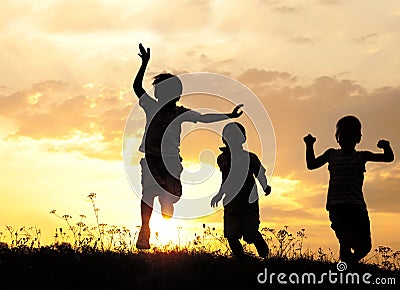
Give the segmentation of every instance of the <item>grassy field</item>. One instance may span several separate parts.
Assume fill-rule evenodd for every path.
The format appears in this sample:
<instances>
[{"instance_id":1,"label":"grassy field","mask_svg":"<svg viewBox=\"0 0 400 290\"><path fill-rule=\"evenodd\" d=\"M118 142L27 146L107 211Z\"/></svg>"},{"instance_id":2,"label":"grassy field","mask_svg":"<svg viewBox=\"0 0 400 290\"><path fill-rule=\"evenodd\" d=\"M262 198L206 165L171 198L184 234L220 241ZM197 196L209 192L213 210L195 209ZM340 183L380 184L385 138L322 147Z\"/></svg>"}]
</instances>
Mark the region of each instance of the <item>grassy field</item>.
<instances>
[{"instance_id":1,"label":"grassy field","mask_svg":"<svg viewBox=\"0 0 400 290\"><path fill-rule=\"evenodd\" d=\"M240 262L228 256L198 251L179 250L159 251L145 251L123 252L94 250L90 248L75 250L68 244L62 244L37 248L19 247L9 248L3 242L0 252L0 289L134 289L264 289L287 288L303 289L316 288L352 288L397 289L400 282L400 272L396 270L385 270L376 265L368 265L362 264L349 267L343 271L338 271L336 263L317 261L303 258L291 259L276 256L266 260L259 259L251 255L244 261ZM347 273L358 273L360 280L359 284L345 283ZM368 280L371 284L363 284L362 276L369 273ZM387 285L376 285L376 277ZM330 271L332 280L336 278L336 283L330 283L328 275ZM316 278L315 283L309 275L303 273L313 273ZM279 273L282 281L287 281L286 285L279 283L278 278ZM357 282L350 277L348 282ZM340 277L341 272L343 277L340 284Z\"/></svg>"},{"instance_id":2,"label":"grassy field","mask_svg":"<svg viewBox=\"0 0 400 290\"><path fill-rule=\"evenodd\" d=\"M370 254L368 260L356 265L338 265L338 258L329 250L318 249L313 251L303 249L303 242L307 238L305 228L292 233L287 225L280 229L264 228L260 230L271 249L269 259L262 260L255 256L251 246L243 244L248 257L242 262L232 258L226 240L221 233L204 224L199 229L199 233L186 245L171 243L166 245L156 244L149 251L139 251L134 247L138 231L99 223L98 209L95 203L95 194L89 194L97 224L90 226L84 223L85 216L81 214L77 221L68 215L58 215L55 210L50 212L62 221L64 227L57 228L54 234L54 242L49 245L41 245L41 230L35 227L18 227L6 226L6 231L0 233L0 290L29 289L105 289L109 290L124 289L264 289L289 288L293 289L328 288L343 288L398 289L400 282L400 251L395 251L388 247L380 246Z\"/></svg>"}]
</instances>

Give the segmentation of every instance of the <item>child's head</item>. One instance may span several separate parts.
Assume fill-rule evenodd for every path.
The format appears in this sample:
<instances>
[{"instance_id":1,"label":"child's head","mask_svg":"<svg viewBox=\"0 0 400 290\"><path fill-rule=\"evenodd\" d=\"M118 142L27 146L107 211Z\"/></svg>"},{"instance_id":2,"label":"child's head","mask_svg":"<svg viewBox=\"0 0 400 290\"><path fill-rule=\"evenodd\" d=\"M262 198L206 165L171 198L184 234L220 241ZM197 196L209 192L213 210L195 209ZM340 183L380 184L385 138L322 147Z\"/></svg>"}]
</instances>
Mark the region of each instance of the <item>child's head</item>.
<instances>
[{"instance_id":1,"label":"child's head","mask_svg":"<svg viewBox=\"0 0 400 290\"><path fill-rule=\"evenodd\" d=\"M245 129L242 124L241 124L237 122L231 122L226 125L223 130L222 135L222 140L224 144L228 147L233 147L241 145L246 141L246 133Z\"/></svg>"},{"instance_id":2,"label":"child's head","mask_svg":"<svg viewBox=\"0 0 400 290\"><path fill-rule=\"evenodd\" d=\"M345 116L338 121L336 127L336 135L335 133L336 140L342 148L347 149L354 149L356 145L361 141L361 123L357 117L353 116Z\"/></svg>"},{"instance_id":3,"label":"child's head","mask_svg":"<svg viewBox=\"0 0 400 290\"><path fill-rule=\"evenodd\" d=\"M165 103L173 102L175 103L179 100L182 93L182 84L178 77L172 74L168 73L162 73L155 76L153 81L155 96L160 102Z\"/></svg>"}]
</instances>

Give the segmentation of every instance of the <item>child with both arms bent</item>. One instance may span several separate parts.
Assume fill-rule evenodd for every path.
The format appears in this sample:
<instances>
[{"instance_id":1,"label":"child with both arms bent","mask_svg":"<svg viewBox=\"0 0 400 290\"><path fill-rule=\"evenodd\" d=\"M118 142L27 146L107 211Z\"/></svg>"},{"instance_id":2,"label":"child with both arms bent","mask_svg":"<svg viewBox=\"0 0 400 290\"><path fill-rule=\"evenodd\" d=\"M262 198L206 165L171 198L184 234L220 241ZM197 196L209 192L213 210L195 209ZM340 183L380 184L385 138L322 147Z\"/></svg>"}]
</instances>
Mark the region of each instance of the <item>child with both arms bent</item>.
<instances>
[{"instance_id":1,"label":"child with both arms bent","mask_svg":"<svg viewBox=\"0 0 400 290\"><path fill-rule=\"evenodd\" d=\"M375 153L368 151L358 151L354 148L361 140L361 123L355 116L345 116L338 121L336 127L336 141L339 143L340 149L331 148L325 151L322 155L315 157L313 145L317 139L310 134L303 138L306 145L306 158L307 168L311 170L319 168L328 162L328 169L330 173L330 178L327 199L326 208L329 212L329 216L331 223L331 227L335 232L340 245L340 259L346 263L353 264L365 257L370 252L372 245L371 245L370 222L366 204L364 200L362 189L366 162L392 162L395 158L391 147L389 141L380 139L376 146L383 149L383 153Z\"/></svg>"}]
</instances>

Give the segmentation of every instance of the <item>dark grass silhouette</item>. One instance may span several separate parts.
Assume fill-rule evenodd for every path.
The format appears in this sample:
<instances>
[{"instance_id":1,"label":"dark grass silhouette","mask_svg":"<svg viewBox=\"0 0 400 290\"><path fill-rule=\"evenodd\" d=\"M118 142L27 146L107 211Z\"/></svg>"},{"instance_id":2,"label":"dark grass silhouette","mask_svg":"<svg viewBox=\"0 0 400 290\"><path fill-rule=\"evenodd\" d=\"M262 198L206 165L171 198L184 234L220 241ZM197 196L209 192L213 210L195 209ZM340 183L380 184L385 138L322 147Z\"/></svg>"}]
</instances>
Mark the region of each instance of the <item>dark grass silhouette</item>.
<instances>
[{"instance_id":1,"label":"dark grass silhouette","mask_svg":"<svg viewBox=\"0 0 400 290\"><path fill-rule=\"evenodd\" d=\"M258 284L257 276L267 268L268 273L297 273L301 277L302 273L314 273L318 276L329 271L337 272L336 263L315 261L301 258L289 260L284 258L274 257L267 260L262 260L250 255L245 262L240 263L234 258L203 252L195 252L186 250L162 252L162 251L127 253L89 249L82 251L77 251L67 244L59 245L31 249L24 247L19 247L10 249L3 247L0 251L0 272L1 278L0 289L151 289L263 289L290 288L302 289L317 288L359 288L354 285L331 285L327 281L320 285L279 285L275 277L273 283ZM360 264L347 271L363 274L368 272L372 274L371 282L374 277L386 278L393 277L398 284L400 280L400 272L383 270L376 266ZM373 288L374 285L358 285L364 288ZM381 289L388 289L394 286L386 285Z\"/></svg>"},{"instance_id":2,"label":"dark grass silhouette","mask_svg":"<svg viewBox=\"0 0 400 290\"><path fill-rule=\"evenodd\" d=\"M86 289L254 289L294 288L298 289L321 288L345 288L349 289L362 288L376 289L377 285L332 285L325 279L323 284L283 285L279 284L275 277L271 285L269 280L264 284L258 284L257 276L267 268L267 273L296 273L301 277L303 273L313 273L318 277L329 271L337 272L337 260L332 253L326 253L321 248L316 252L303 249L303 241L307 238L304 228L293 234L286 225L281 229L262 228L261 233L270 246L270 257L265 260L257 258L245 244L246 259L240 262L231 256L226 238L219 234L217 230L204 224L190 244L180 246L174 245L160 246L149 251L137 251L134 246L137 233L121 228L100 223L95 193L88 194L98 225L92 226L85 224L85 215L80 215L77 221L68 214L58 216L55 210L49 212L61 220L67 226L56 230L54 244L43 246L40 239L41 230L35 227L6 227L8 234L1 234L0 251L0 289ZM397 286L400 282L400 251L394 251L388 247L380 246L368 262L377 264L356 264L343 273L356 272L361 276L365 273L372 273L371 281L376 278L394 278ZM382 285L382 289L397 289L395 285Z\"/></svg>"}]
</instances>

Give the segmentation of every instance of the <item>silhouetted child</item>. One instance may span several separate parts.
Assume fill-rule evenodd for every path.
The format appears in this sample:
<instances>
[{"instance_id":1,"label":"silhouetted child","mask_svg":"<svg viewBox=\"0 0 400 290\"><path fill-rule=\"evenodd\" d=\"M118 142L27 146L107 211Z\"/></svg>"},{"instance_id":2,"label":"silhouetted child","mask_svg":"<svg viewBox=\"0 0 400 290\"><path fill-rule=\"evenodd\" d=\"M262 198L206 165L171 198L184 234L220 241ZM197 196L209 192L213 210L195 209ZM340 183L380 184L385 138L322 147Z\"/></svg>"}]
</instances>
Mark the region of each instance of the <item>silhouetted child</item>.
<instances>
[{"instance_id":1,"label":"silhouetted child","mask_svg":"<svg viewBox=\"0 0 400 290\"><path fill-rule=\"evenodd\" d=\"M365 257L371 249L371 245L370 222L366 204L364 200L362 189L366 162L370 161L379 162L390 162L394 160L394 155L389 142L385 140L381 140L377 143L377 147L383 149L383 153L375 153L368 151L356 151L355 148L361 139L361 123L355 116L345 116L338 121L336 127L336 139L341 149L335 149L331 148L325 151L322 155L315 157L313 145L317 139L309 134L303 139L306 144L306 156L307 168L311 170L316 169L327 163L330 176L326 207L329 212L329 216L331 223L331 228L334 230L340 244L340 259L348 263L354 263Z\"/></svg>"},{"instance_id":2,"label":"silhouetted child","mask_svg":"<svg viewBox=\"0 0 400 290\"><path fill-rule=\"evenodd\" d=\"M244 252L240 240L242 237L248 243L254 243L259 255L264 258L270 253L266 243L258 229L260 223L259 214L258 194L254 176L256 176L266 195L270 194L271 188L267 183L265 174L265 170L256 154L247 151L243 149L243 144L246 140L246 135L245 128L238 122L228 124L223 128L222 140L226 147L220 148L222 152L217 158L217 162L222 174L222 184L218 193L211 199L211 206L215 207L225 194L223 201L224 209L224 235L227 239L231 248L233 255L240 259L244 258Z\"/></svg>"},{"instance_id":3,"label":"silhouetted child","mask_svg":"<svg viewBox=\"0 0 400 290\"><path fill-rule=\"evenodd\" d=\"M181 163L182 159L179 154L181 127L182 122L199 122L208 123L220 121L225 119L238 117L244 112L238 112L242 105L236 106L231 114L201 114L197 112L176 104L179 100L182 93L182 84L178 77L168 73L163 73L156 76L153 82L155 99L151 98L142 87L143 77L150 58L150 49L145 50L141 43L139 46L142 63L133 84L133 89L139 100L139 105L144 109L146 117L145 130L142 143L139 149L145 156L140 162L142 170L142 189L141 212L142 224L136 245L138 249L150 249L149 239L150 235L149 223L153 208L154 198L158 196L163 216L168 219L173 215L174 205L179 199L182 194L182 187L180 179L180 175L183 169Z\"/></svg>"}]
</instances>

